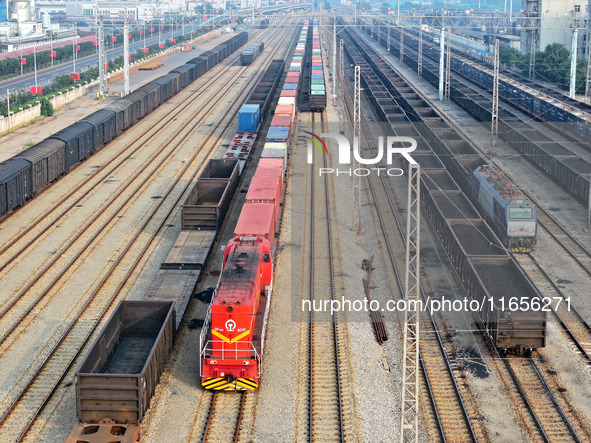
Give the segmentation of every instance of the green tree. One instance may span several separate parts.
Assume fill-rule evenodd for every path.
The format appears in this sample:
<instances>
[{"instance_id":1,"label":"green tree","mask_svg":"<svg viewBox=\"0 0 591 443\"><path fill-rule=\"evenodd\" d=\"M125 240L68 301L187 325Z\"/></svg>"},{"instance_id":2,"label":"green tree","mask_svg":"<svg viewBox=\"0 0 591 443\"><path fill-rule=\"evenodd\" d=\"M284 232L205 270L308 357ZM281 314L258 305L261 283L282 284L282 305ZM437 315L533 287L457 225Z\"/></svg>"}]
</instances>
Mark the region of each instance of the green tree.
<instances>
[{"instance_id":1,"label":"green tree","mask_svg":"<svg viewBox=\"0 0 591 443\"><path fill-rule=\"evenodd\" d=\"M518 50L511 48L499 47L499 57L500 63L506 65L510 66L515 66L518 62L521 56Z\"/></svg>"},{"instance_id":2,"label":"green tree","mask_svg":"<svg viewBox=\"0 0 591 443\"><path fill-rule=\"evenodd\" d=\"M44 97L41 101L41 115L44 116L49 116L53 115L54 110L53 107L51 103L48 99Z\"/></svg>"}]
</instances>

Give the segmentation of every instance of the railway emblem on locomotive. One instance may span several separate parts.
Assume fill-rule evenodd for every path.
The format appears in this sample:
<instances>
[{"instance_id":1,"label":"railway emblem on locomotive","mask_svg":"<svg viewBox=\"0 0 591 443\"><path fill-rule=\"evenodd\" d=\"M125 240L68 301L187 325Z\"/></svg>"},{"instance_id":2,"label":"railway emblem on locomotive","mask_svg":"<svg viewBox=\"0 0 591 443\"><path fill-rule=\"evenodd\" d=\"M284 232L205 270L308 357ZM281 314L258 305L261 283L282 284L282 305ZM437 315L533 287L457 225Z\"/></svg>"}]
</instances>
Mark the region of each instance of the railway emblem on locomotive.
<instances>
[{"instance_id":1,"label":"railway emblem on locomotive","mask_svg":"<svg viewBox=\"0 0 591 443\"><path fill-rule=\"evenodd\" d=\"M234 320L230 319L225 322L225 327L228 332L232 332L234 331L236 327L236 323Z\"/></svg>"},{"instance_id":2,"label":"railway emblem on locomotive","mask_svg":"<svg viewBox=\"0 0 591 443\"><path fill-rule=\"evenodd\" d=\"M417 164L410 154L417 148L417 142L413 138L407 137L390 136L386 137L386 147L384 150L384 137L378 137L377 155L373 158L363 158L360 153L358 137L353 139L353 149L351 149L351 144L345 136L337 133L321 133L320 136L310 132L304 131L312 137L305 137L308 141L307 148L307 164L313 164L313 144L324 154L328 155L328 149L323 139L327 137L333 138L338 143L338 163L342 165L351 165L351 150L355 161L362 165L375 165L383 160L385 151L386 162L388 166L393 164L393 154L401 154L410 164ZM319 168L319 175L335 173L337 175L357 175L364 176L368 175L373 171L379 175L381 171L391 176L398 176L403 175L402 169L396 168L374 167L370 169L361 167L354 170L348 169L348 170L329 168Z\"/></svg>"}]
</instances>

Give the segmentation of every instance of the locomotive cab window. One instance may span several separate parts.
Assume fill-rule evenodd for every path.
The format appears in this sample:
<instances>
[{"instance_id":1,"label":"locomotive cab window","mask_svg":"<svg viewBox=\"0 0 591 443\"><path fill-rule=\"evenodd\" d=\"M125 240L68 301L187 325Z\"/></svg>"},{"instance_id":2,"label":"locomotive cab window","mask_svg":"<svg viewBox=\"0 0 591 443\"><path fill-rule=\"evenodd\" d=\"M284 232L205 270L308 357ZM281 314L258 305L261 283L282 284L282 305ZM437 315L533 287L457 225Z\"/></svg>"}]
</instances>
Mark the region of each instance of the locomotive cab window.
<instances>
[{"instance_id":1,"label":"locomotive cab window","mask_svg":"<svg viewBox=\"0 0 591 443\"><path fill-rule=\"evenodd\" d=\"M509 211L509 218L514 219L532 219L533 217L533 213L532 208L510 208Z\"/></svg>"},{"instance_id":2,"label":"locomotive cab window","mask_svg":"<svg viewBox=\"0 0 591 443\"><path fill-rule=\"evenodd\" d=\"M266 251L263 255L263 259L264 263L269 263L271 261L270 258L269 254Z\"/></svg>"}]
</instances>

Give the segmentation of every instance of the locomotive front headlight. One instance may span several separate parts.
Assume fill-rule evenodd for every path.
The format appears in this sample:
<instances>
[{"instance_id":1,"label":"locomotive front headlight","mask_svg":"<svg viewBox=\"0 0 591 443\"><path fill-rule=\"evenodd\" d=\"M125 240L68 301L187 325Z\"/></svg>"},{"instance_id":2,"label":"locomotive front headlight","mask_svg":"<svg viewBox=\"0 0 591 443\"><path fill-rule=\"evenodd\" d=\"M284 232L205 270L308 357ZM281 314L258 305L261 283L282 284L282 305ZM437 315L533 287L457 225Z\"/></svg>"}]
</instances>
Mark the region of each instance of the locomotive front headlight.
<instances>
[{"instance_id":1,"label":"locomotive front headlight","mask_svg":"<svg viewBox=\"0 0 591 443\"><path fill-rule=\"evenodd\" d=\"M210 360L210 364L214 365L218 363L217 362L216 360Z\"/></svg>"},{"instance_id":2,"label":"locomotive front headlight","mask_svg":"<svg viewBox=\"0 0 591 443\"><path fill-rule=\"evenodd\" d=\"M243 365L249 365L249 361L243 361Z\"/></svg>"}]
</instances>

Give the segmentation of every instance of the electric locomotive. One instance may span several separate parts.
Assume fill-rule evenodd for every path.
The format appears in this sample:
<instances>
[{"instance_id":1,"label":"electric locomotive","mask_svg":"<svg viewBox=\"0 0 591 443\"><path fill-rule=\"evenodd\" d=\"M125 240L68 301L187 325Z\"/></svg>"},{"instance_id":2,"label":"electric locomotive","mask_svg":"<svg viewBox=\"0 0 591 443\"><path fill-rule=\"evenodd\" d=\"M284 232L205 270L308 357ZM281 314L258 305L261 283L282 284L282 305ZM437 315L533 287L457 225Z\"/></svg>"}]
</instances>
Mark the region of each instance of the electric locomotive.
<instances>
[{"instance_id":1,"label":"electric locomotive","mask_svg":"<svg viewBox=\"0 0 591 443\"><path fill-rule=\"evenodd\" d=\"M507 178L502 171L492 165L484 165L477 168L473 173L473 195L485 212L487 217L492 223L507 248L513 252L530 252L536 243L537 221L537 215L535 206L519 189L516 184Z\"/></svg>"}]
</instances>

